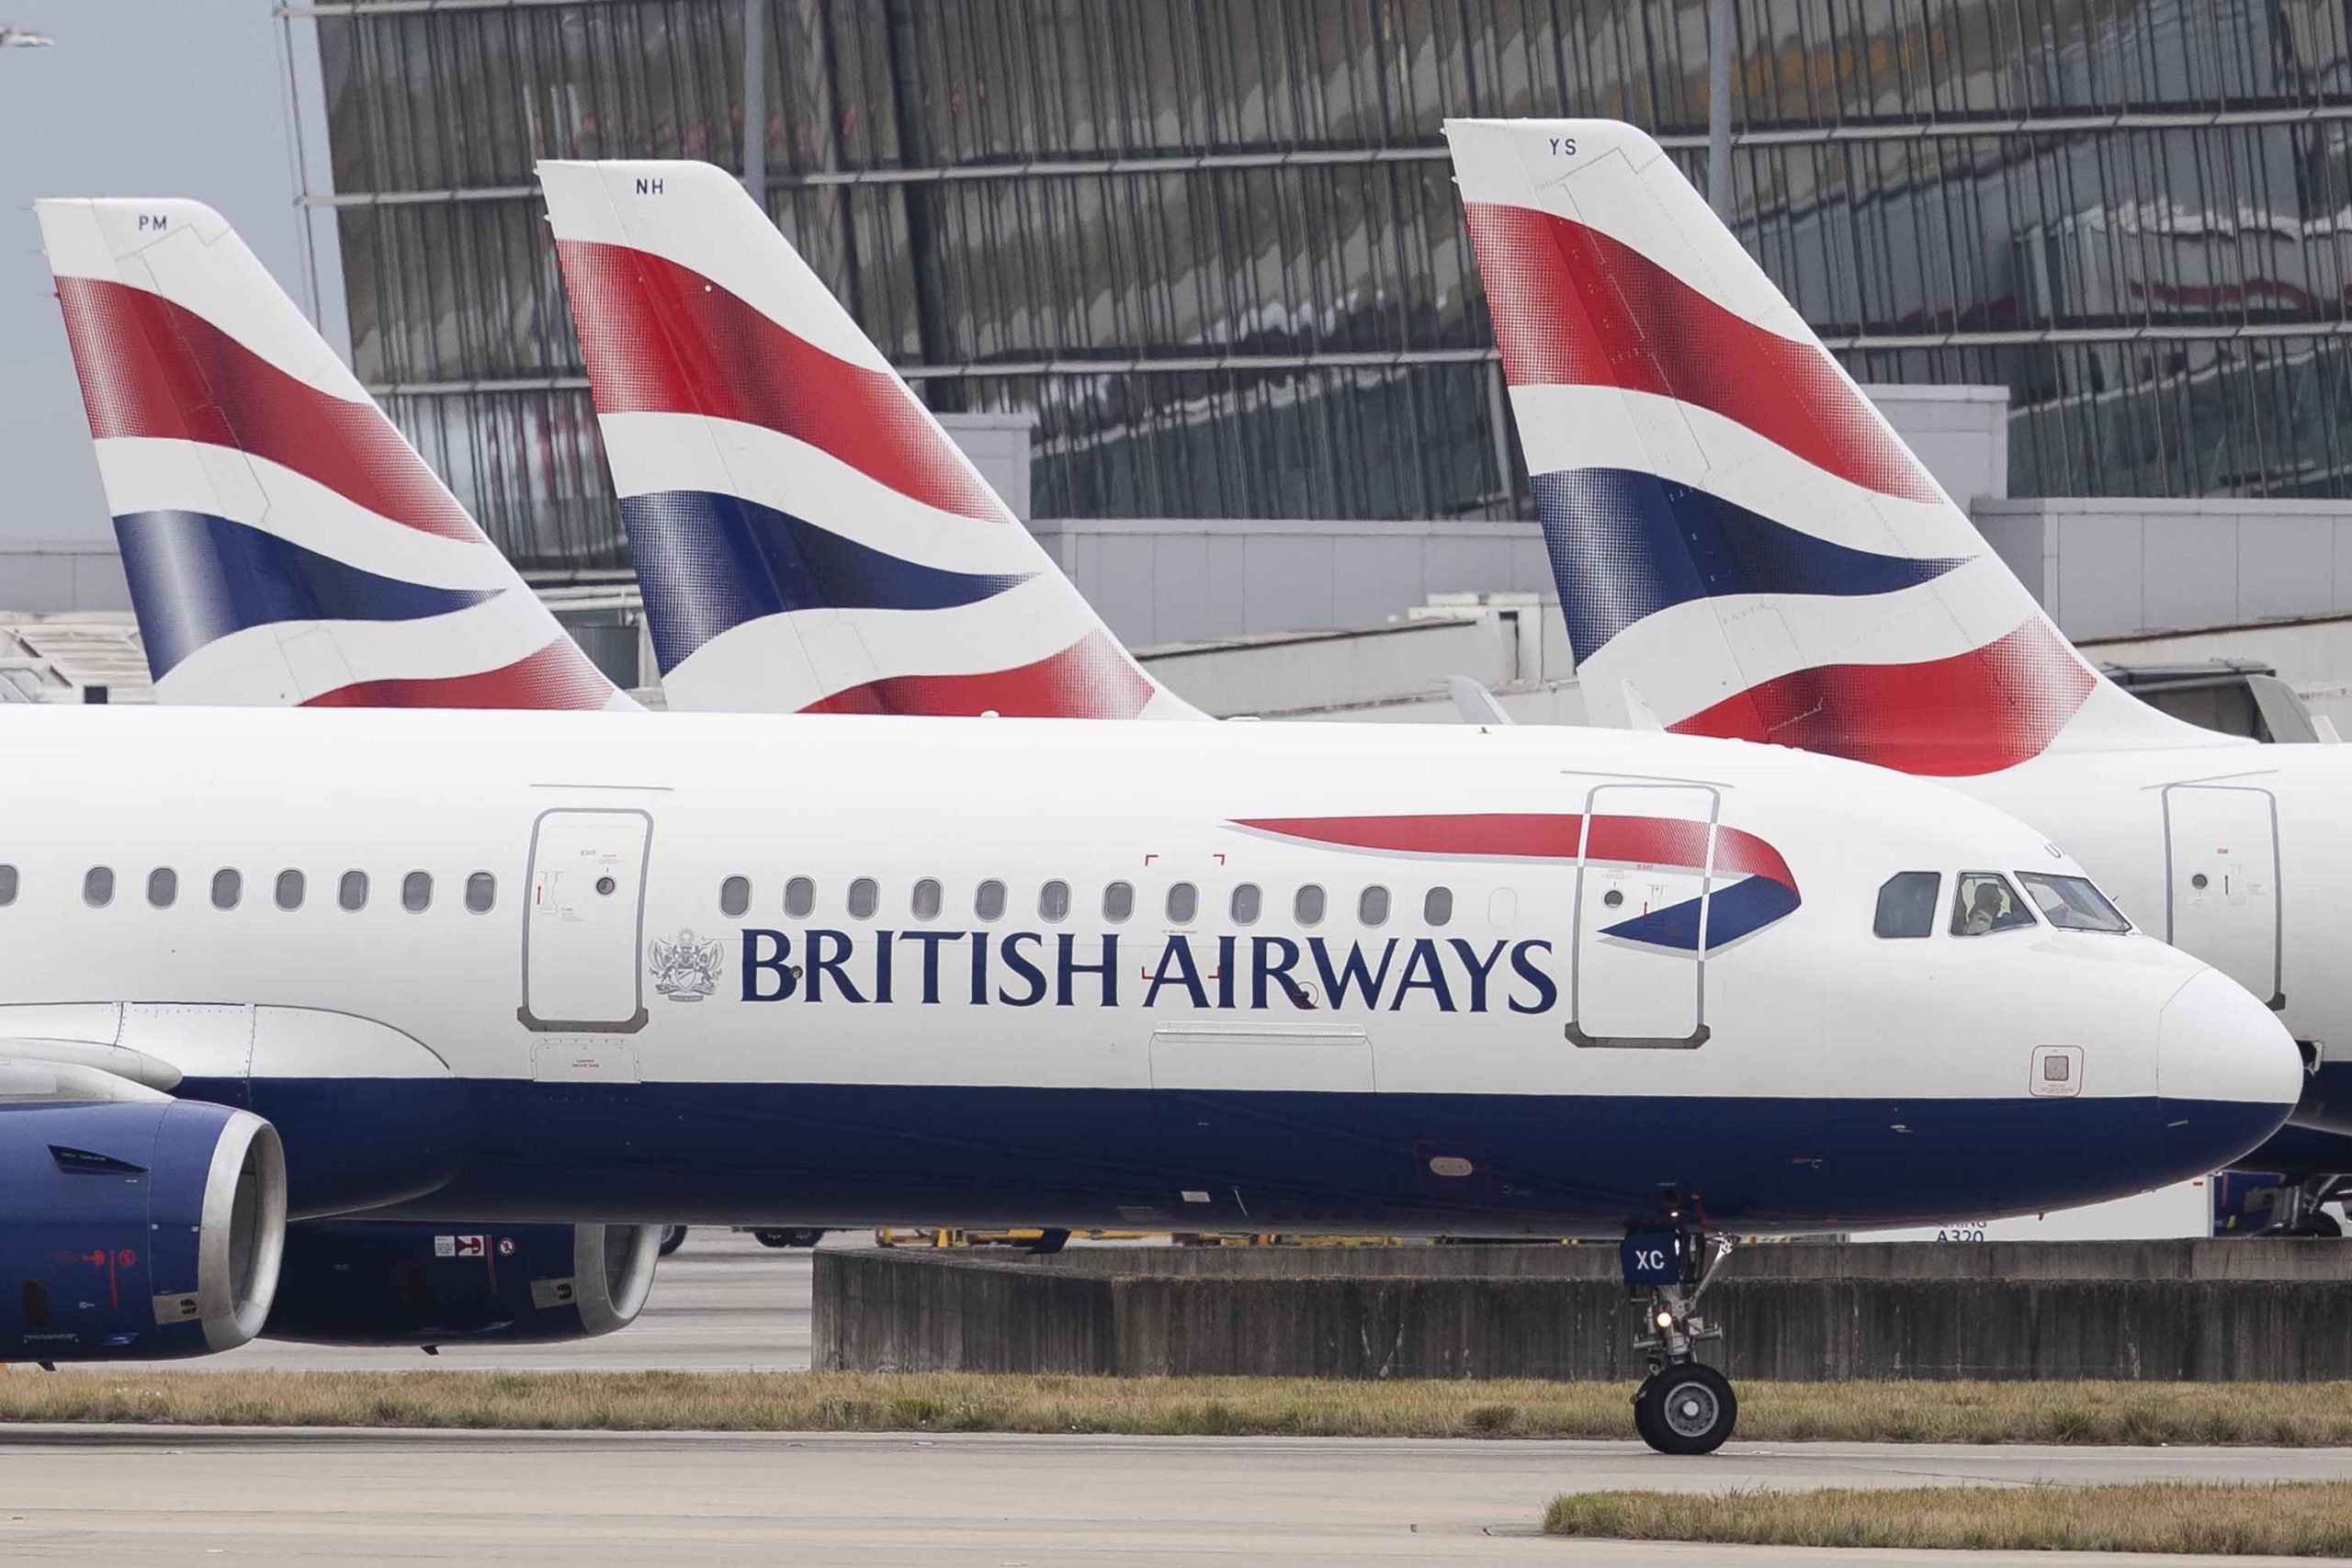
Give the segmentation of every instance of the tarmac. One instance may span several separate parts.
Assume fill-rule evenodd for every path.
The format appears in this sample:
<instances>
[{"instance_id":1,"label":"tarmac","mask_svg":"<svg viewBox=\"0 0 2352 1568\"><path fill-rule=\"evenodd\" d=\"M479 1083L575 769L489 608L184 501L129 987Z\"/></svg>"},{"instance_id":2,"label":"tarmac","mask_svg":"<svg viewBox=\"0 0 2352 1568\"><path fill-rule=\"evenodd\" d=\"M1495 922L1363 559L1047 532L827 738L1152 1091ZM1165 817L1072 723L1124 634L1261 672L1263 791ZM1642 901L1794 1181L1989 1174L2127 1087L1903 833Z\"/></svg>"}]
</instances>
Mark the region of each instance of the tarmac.
<instances>
[{"instance_id":1,"label":"tarmac","mask_svg":"<svg viewBox=\"0 0 2352 1568\"><path fill-rule=\"evenodd\" d=\"M1708 1461L1669 1461L1632 1443L1100 1438L437 1433L45 1427L0 1429L0 1557L13 1562L259 1563L402 1562L677 1564L757 1562L868 1568L936 1564L996 1568L1408 1561L1615 1568L1701 1562L1820 1562L1820 1551L1550 1540L1536 1532L1544 1504L1562 1490L1632 1485L1711 1491L1761 1486L2077 1483L2100 1481L2352 1479L2352 1451L1735 1444ZM2044 1554L1838 1553L1839 1564L2052 1563ZM2187 1560L2068 1555L2065 1563L2156 1563Z\"/></svg>"},{"instance_id":2,"label":"tarmac","mask_svg":"<svg viewBox=\"0 0 2352 1568\"><path fill-rule=\"evenodd\" d=\"M1005 1568L1413 1561L1613 1568L1801 1564L2051 1567L2050 1554L1894 1553L1552 1540L1537 1533L1543 1508L1558 1492L1619 1486L1691 1490L2182 1480L2352 1480L2352 1451L1735 1443L1708 1460L1668 1460L1633 1442L859 1435L512 1433L0 1427L0 1559L14 1562L622 1562L650 1567L740 1562ZM810 1255L706 1228L663 1262L640 1320L616 1335L569 1346L447 1346L441 1356L260 1343L182 1368L804 1370L809 1363ZM2067 1555L2074 1564L2269 1562ZM870 1234L828 1236L826 1246L870 1246Z\"/></svg>"}]
</instances>

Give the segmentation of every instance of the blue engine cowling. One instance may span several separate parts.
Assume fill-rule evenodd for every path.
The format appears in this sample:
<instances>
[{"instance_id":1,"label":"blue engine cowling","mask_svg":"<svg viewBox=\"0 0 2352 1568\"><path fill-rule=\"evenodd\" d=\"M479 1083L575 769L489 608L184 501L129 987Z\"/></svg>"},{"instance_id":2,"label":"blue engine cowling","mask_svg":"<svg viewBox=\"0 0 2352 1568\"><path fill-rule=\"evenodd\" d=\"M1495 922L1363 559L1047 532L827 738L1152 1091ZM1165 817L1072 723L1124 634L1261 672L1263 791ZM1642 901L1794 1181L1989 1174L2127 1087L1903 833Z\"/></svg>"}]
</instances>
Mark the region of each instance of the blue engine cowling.
<instances>
[{"instance_id":1,"label":"blue engine cowling","mask_svg":"<svg viewBox=\"0 0 2352 1568\"><path fill-rule=\"evenodd\" d=\"M280 1143L271 1124L246 1111L159 1098L96 1102L0 1103L0 1360L73 1361L183 1358L233 1348L255 1337L270 1310L286 1227L287 1177Z\"/></svg>"},{"instance_id":2,"label":"blue engine cowling","mask_svg":"<svg viewBox=\"0 0 2352 1568\"><path fill-rule=\"evenodd\" d=\"M334 1220L300 1223L288 1228L276 1300L262 1335L267 1338L343 1346L437 1345L473 1341L558 1341L591 1337L620 1328L634 1319L648 1296L662 1226Z\"/></svg>"}]
</instances>

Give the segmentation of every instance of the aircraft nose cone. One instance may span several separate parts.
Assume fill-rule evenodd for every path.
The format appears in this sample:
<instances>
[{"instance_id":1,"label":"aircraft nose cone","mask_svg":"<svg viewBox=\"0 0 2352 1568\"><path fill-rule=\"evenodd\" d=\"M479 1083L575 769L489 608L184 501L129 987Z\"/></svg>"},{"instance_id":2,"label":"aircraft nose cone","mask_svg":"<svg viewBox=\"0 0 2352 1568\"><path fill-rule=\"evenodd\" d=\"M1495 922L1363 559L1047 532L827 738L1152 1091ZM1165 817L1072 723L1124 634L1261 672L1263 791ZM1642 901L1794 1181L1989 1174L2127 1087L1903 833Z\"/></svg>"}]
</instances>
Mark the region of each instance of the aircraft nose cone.
<instances>
[{"instance_id":1,"label":"aircraft nose cone","mask_svg":"<svg viewBox=\"0 0 2352 1568\"><path fill-rule=\"evenodd\" d=\"M2181 1179L2222 1168L2268 1138L2293 1111L2302 1088L2301 1059L2291 1036L2273 1012L2227 976L2208 967L2188 982L2163 1008L2158 1021L2157 1089L2162 1145L2170 1179Z\"/></svg>"}]
</instances>

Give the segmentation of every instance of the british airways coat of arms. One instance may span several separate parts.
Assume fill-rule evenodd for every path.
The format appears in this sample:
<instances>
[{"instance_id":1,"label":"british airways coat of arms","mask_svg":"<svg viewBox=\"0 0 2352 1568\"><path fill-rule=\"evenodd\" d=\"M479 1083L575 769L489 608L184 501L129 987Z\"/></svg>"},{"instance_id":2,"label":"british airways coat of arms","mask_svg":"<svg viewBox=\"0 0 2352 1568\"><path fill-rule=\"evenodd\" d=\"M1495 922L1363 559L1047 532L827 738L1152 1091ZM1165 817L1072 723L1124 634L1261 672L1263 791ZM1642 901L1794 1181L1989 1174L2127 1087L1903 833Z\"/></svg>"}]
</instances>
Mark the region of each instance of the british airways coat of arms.
<instances>
[{"instance_id":1,"label":"british airways coat of arms","mask_svg":"<svg viewBox=\"0 0 2352 1568\"><path fill-rule=\"evenodd\" d=\"M723 948L720 939L702 940L691 928L682 930L673 942L656 938L650 943L649 966L656 991L675 1001L696 1002L715 993L723 968Z\"/></svg>"}]
</instances>

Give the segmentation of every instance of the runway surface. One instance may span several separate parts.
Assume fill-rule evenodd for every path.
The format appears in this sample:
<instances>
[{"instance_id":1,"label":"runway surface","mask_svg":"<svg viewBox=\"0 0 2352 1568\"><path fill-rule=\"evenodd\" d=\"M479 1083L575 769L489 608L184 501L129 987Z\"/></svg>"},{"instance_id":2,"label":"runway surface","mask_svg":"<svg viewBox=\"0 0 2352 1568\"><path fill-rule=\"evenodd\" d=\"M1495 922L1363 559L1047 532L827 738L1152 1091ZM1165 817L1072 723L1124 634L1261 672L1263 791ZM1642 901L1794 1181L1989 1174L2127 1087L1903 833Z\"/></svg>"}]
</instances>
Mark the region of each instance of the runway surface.
<instances>
[{"instance_id":1,"label":"runway surface","mask_svg":"<svg viewBox=\"0 0 2352 1568\"><path fill-rule=\"evenodd\" d=\"M763 1247L750 1235L720 1228L696 1228L677 1253L660 1261L646 1305L636 1322L613 1335L572 1344L447 1346L434 1359L413 1348L343 1348L258 1341L223 1354L178 1362L141 1363L161 1369L235 1372L258 1369L322 1370L559 1370L804 1371L811 1364L811 1262L808 1249ZM825 1247L870 1247L872 1232L851 1232L826 1236Z\"/></svg>"},{"instance_id":2,"label":"runway surface","mask_svg":"<svg viewBox=\"0 0 2352 1568\"><path fill-rule=\"evenodd\" d=\"M1669 1461L1630 1443L970 1437L472 1434L0 1427L0 1556L13 1562L403 1562L688 1564L756 1561L866 1568L933 1563L993 1568L1402 1561L1621 1568L1740 1561L1763 1566L1822 1561L1819 1551L1549 1541L1535 1533L1542 1508L1557 1492L1631 1484L1681 1489L2102 1481L2352 1478L2352 1450L2120 1450L1871 1445L1736 1445L1709 1461ZM2049 1554L1838 1553L1839 1564L2052 1564ZM2187 1561L2068 1555L2065 1564Z\"/></svg>"}]
</instances>

